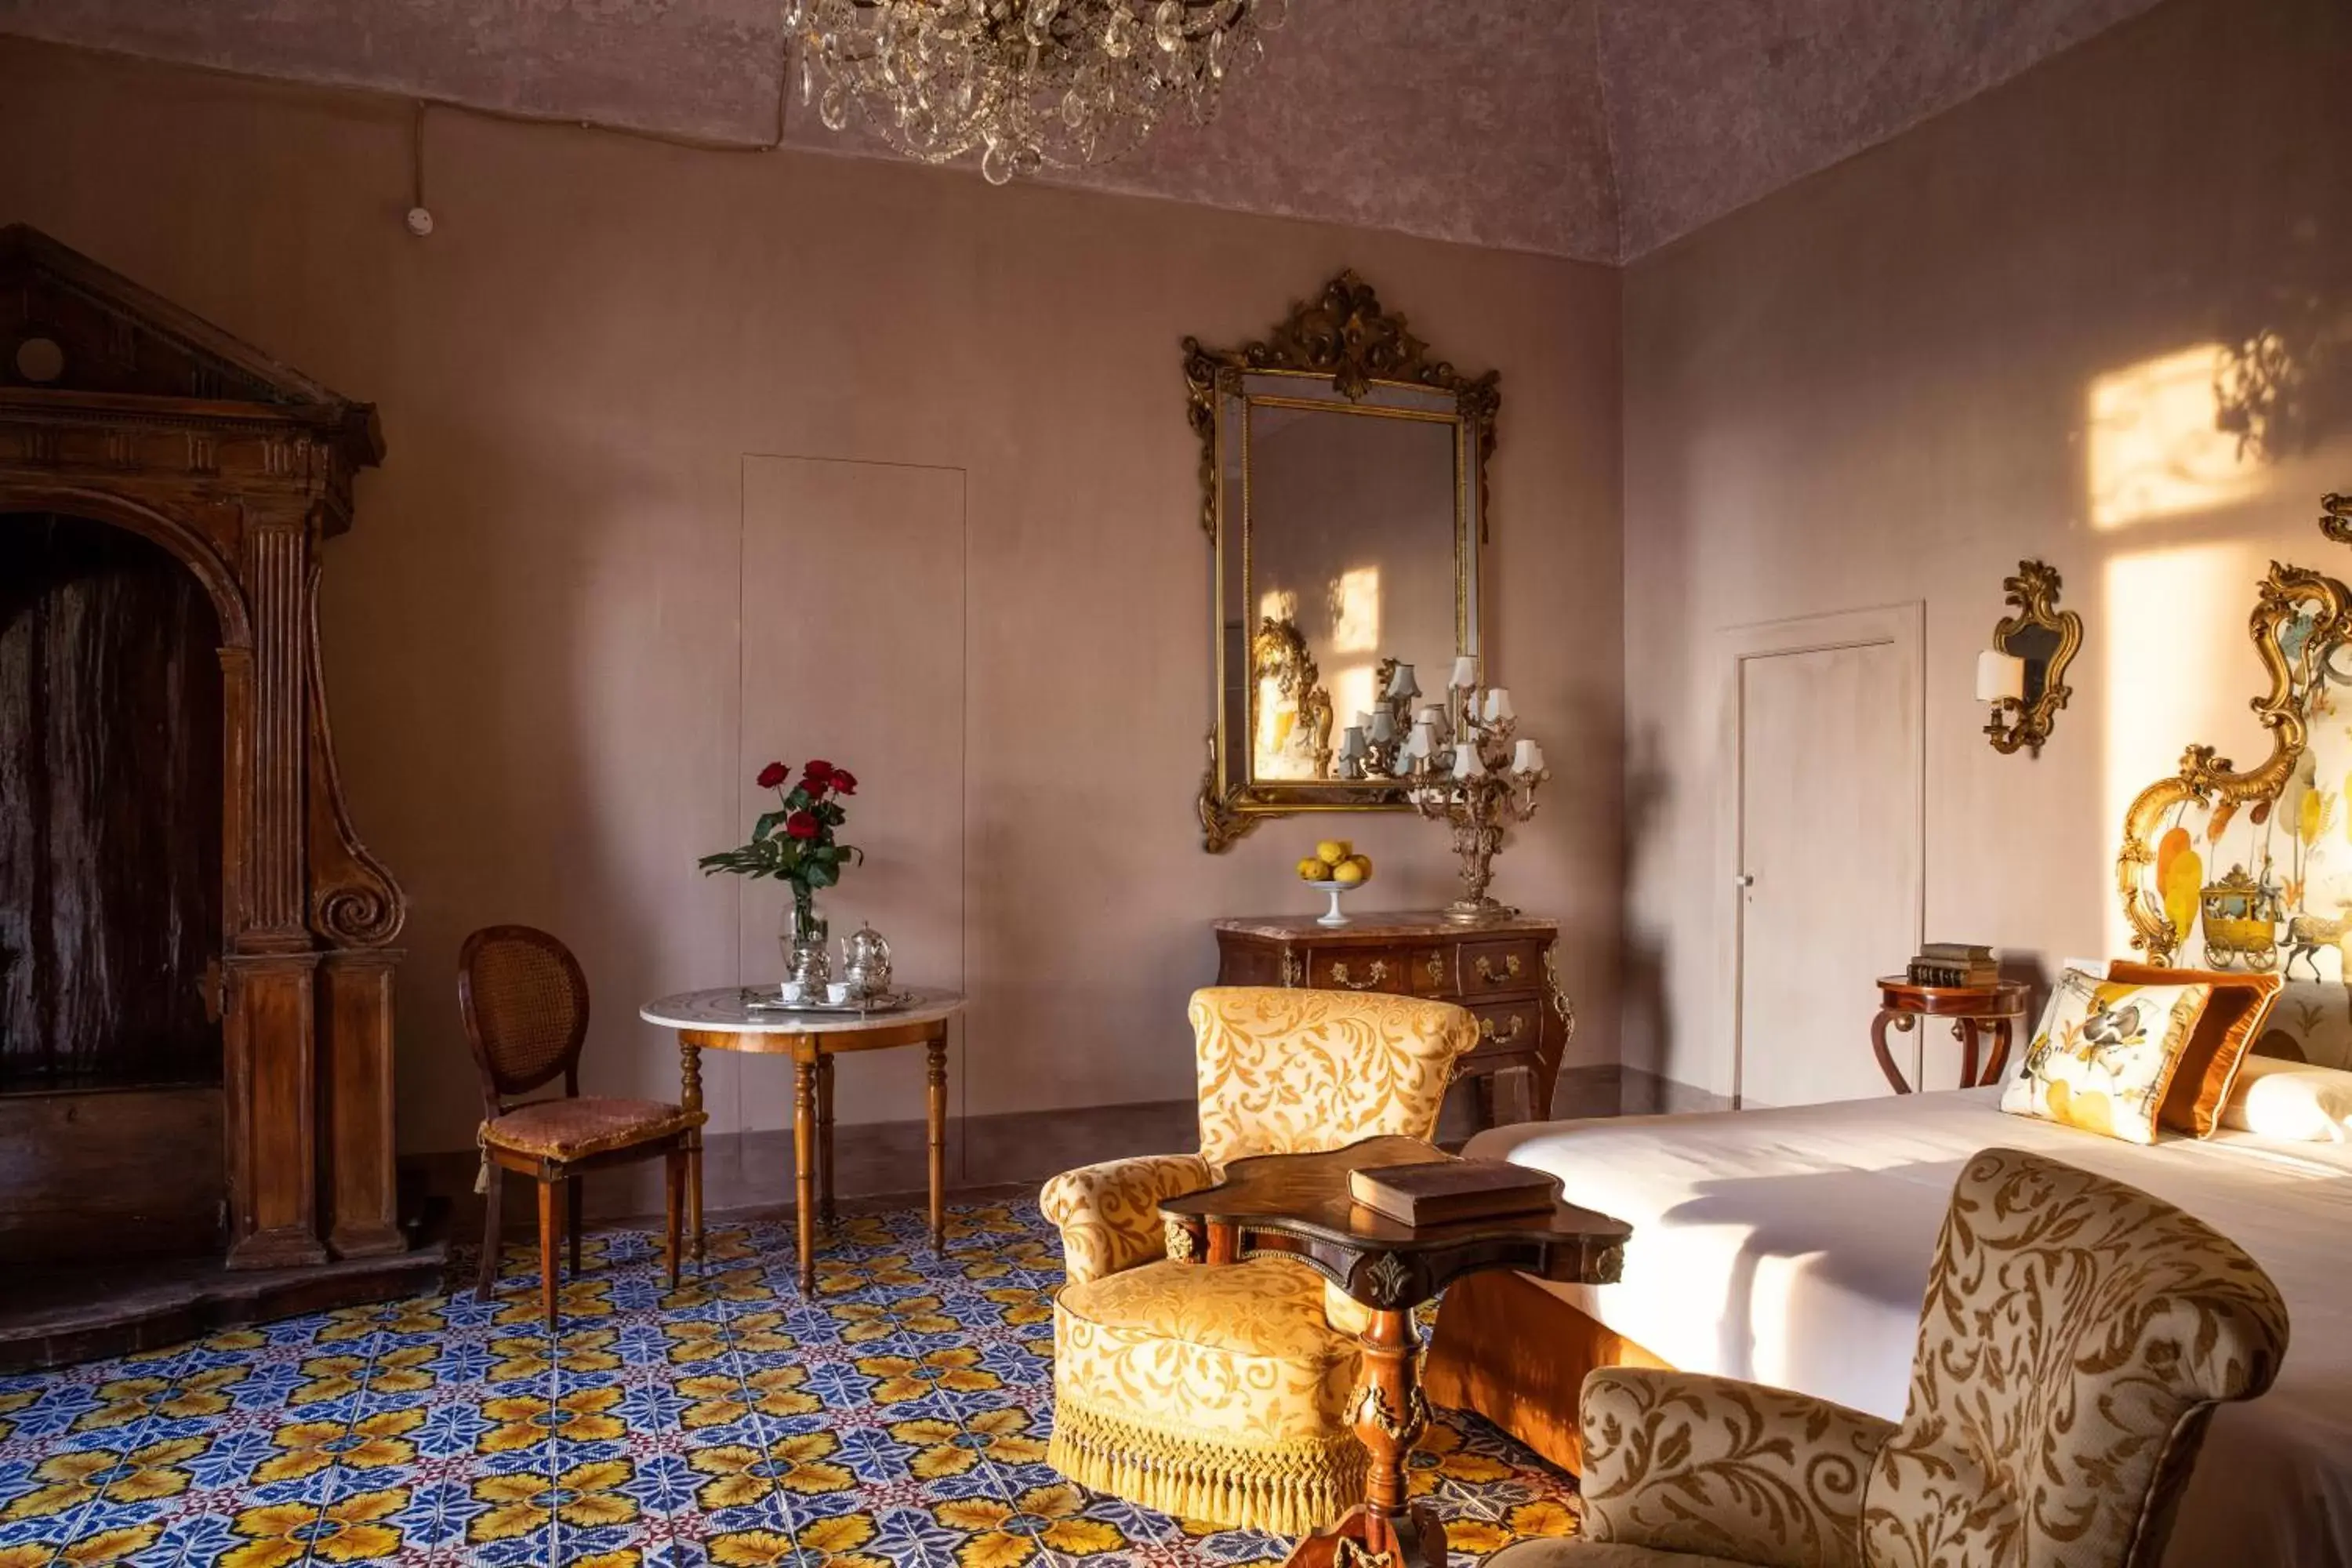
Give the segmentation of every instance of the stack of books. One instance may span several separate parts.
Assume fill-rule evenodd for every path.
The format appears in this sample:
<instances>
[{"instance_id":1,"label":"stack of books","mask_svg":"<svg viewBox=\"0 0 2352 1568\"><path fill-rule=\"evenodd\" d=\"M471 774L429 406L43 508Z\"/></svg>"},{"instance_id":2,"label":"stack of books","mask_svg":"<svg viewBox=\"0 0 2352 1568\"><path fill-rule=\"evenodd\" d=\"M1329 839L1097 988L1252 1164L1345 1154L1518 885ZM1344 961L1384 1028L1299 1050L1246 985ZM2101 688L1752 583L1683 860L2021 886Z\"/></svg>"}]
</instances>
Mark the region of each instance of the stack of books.
<instances>
[{"instance_id":1,"label":"stack of books","mask_svg":"<svg viewBox=\"0 0 2352 1568\"><path fill-rule=\"evenodd\" d=\"M1968 987L1991 985L2000 981L1999 970L1990 946L1948 942L1928 942L1908 964L1906 976L1913 984L1944 987Z\"/></svg>"}]
</instances>

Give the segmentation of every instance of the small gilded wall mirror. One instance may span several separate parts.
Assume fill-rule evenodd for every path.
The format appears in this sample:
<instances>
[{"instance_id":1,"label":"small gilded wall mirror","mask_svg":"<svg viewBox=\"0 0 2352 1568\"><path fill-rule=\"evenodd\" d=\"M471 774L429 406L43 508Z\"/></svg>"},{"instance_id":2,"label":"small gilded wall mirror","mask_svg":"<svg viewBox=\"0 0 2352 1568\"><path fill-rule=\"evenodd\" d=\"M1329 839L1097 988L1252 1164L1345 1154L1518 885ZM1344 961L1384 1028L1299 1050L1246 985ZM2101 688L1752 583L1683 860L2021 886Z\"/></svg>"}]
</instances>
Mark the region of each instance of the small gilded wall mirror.
<instances>
[{"instance_id":1,"label":"small gilded wall mirror","mask_svg":"<svg viewBox=\"0 0 2352 1568\"><path fill-rule=\"evenodd\" d=\"M1486 465L1496 445L1498 374L1466 376L1435 357L1351 270L1293 310L1266 341L1228 350L1184 342L1191 423L1202 444L1202 514L1212 558L1213 710L1198 811L1206 849L1219 853L1266 818L1293 813L1404 809L1414 724L1433 706L1450 725L1450 683L1462 659L1481 669L1480 562L1487 530Z\"/></svg>"},{"instance_id":2,"label":"small gilded wall mirror","mask_svg":"<svg viewBox=\"0 0 2352 1568\"><path fill-rule=\"evenodd\" d=\"M1992 746L2005 755L2024 748L2036 756L2050 736L2057 711L2065 706L2072 693L2063 678L2083 637L2080 616L2056 608L2062 584L2058 572L2043 561L2021 561L2018 574L2004 580L2006 600L2013 611L1996 623L1991 646L1979 657L1977 697L1990 707L1985 731Z\"/></svg>"}]
</instances>

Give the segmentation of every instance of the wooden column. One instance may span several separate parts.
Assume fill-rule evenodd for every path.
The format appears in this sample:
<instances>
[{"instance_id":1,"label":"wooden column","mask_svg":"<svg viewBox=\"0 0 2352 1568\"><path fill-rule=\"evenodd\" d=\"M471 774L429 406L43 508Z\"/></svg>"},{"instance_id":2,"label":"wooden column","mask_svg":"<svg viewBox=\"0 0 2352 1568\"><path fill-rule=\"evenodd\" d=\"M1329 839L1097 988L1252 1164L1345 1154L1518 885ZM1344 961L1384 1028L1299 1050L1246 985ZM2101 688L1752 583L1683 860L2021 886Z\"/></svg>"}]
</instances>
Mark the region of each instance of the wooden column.
<instances>
[{"instance_id":1,"label":"wooden column","mask_svg":"<svg viewBox=\"0 0 2352 1568\"><path fill-rule=\"evenodd\" d=\"M322 1120L328 1134L321 1161L330 1246L338 1258L385 1256L406 1251L407 1242L397 1224L393 1040L393 976L402 952L380 948L328 952L318 971L318 1038L323 1093Z\"/></svg>"}]
</instances>

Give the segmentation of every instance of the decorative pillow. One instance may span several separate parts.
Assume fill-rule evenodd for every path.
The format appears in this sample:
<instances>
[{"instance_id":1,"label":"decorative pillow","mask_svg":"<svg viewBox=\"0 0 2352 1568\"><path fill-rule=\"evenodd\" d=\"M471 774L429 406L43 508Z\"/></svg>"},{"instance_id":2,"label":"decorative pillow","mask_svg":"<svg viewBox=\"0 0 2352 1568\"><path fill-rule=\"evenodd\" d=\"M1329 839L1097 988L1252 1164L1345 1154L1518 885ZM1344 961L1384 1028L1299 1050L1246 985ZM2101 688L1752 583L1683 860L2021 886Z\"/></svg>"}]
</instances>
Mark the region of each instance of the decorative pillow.
<instances>
[{"instance_id":1,"label":"decorative pillow","mask_svg":"<svg viewBox=\"0 0 2352 1568\"><path fill-rule=\"evenodd\" d=\"M2221 1120L2224 1127L2285 1141L2352 1142L2352 1072L2267 1058L2249 1057L2243 1064L2233 1093L2223 1108Z\"/></svg>"},{"instance_id":2,"label":"decorative pillow","mask_svg":"<svg viewBox=\"0 0 2352 1568\"><path fill-rule=\"evenodd\" d=\"M2183 1054L2159 1114L2159 1126L2204 1139L2214 1132L2244 1059L2275 1005L2285 983L2280 975L2164 968L2118 961L2106 967L2108 981L2146 985L2203 984L2212 986L2211 997Z\"/></svg>"},{"instance_id":3,"label":"decorative pillow","mask_svg":"<svg viewBox=\"0 0 2352 1568\"><path fill-rule=\"evenodd\" d=\"M2021 1072L2007 1088L2000 1105L2003 1111L2049 1120L2141 1145L2154 1143L2161 1109L2176 1070L2213 992L2210 984L2147 985L2105 981L2074 968L2063 971L2025 1057Z\"/></svg>"}]
</instances>

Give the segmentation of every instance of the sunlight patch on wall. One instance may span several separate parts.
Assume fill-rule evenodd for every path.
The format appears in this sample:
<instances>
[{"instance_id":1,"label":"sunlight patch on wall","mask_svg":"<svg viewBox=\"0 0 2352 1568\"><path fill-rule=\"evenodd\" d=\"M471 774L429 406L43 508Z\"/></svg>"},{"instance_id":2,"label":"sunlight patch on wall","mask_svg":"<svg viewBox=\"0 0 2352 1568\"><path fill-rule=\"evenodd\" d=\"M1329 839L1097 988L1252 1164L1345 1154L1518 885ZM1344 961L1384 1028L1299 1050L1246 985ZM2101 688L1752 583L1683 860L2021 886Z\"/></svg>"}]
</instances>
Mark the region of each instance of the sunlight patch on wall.
<instances>
[{"instance_id":1,"label":"sunlight patch on wall","mask_svg":"<svg viewBox=\"0 0 2352 1568\"><path fill-rule=\"evenodd\" d=\"M2209 342L2160 356L2096 377L2090 389L2087 428L2089 509L2093 527L2105 531L2225 504L2248 495L2259 481L2252 460L2241 453L2239 437L2221 427L2218 379L2225 360L2222 345Z\"/></svg>"},{"instance_id":2,"label":"sunlight patch on wall","mask_svg":"<svg viewBox=\"0 0 2352 1568\"><path fill-rule=\"evenodd\" d=\"M1332 647L1335 652L1376 652L1380 647L1381 625L1381 574L1379 565L1346 570L1328 585L1329 608L1333 626Z\"/></svg>"},{"instance_id":3,"label":"sunlight patch on wall","mask_svg":"<svg viewBox=\"0 0 2352 1568\"><path fill-rule=\"evenodd\" d=\"M2100 830L2092 857L2101 880L2111 882L2126 810L2143 788L2176 772L2189 744L2205 742L2241 758L2267 752L2245 702L2261 675L2245 635L2245 613L2259 563L2250 572L2242 547L2214 543L2124 555L2105 563L2103 602L2089 616L2089 636L2100 644L2099 688L2106 707ZM2131 931L2116 897L2105 900L2105 942L2109 953L2128 953Z\"/></svg>"}]
</instances>

